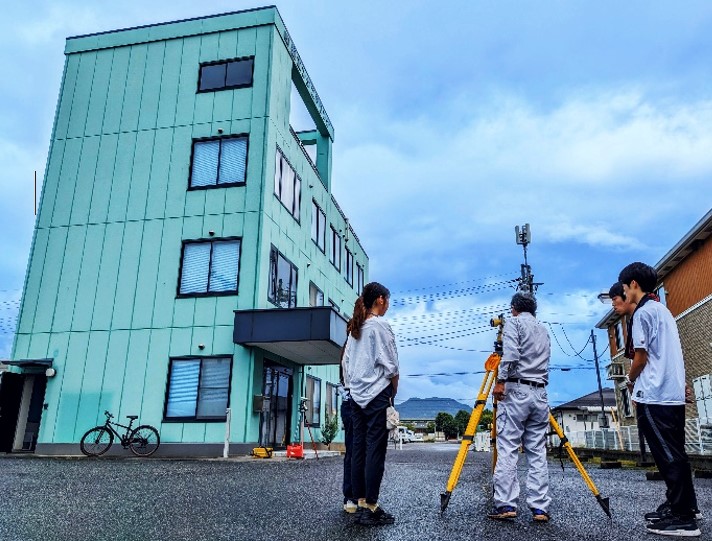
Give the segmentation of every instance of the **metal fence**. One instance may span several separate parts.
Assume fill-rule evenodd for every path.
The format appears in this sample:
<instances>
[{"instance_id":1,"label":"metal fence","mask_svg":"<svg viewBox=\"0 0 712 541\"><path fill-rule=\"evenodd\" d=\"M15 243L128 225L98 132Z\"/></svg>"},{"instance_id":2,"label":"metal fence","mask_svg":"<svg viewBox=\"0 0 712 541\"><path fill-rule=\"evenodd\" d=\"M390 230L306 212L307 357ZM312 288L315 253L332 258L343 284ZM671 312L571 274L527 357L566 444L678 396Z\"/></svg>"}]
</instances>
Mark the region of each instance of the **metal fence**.
<instances>
[{"instance_id":1,"label":"metal fence","mask_svg":"<svg viewBox=\"0 0 712 541\"><path fill-rule=\"evenodd\" d=\"M573 447L580 448L618 450L640 452L640 442L636 425L624 427L582 431L572 432L566 435ZM712 455L712 418L695 418L686 420L685 428L686 442L686 449L689 454L706 455ZM549 438L549 445L556 448L560 442L558 436L552 434Z\"/></svg>"}]
</instances>

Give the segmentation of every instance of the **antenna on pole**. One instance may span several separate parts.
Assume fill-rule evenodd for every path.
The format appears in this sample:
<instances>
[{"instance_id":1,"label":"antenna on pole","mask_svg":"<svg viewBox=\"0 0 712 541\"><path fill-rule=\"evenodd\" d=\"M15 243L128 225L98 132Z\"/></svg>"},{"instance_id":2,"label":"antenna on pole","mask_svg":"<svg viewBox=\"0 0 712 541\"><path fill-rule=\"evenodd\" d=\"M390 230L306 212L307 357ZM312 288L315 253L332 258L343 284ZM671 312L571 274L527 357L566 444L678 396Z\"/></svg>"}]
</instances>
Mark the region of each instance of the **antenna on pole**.
<instances>
[{"instance_id":1,"label":"antenna on pole","mask_svg":"<svg viewBox=\"0 0 712 541\"><path fill-rule=\"evenodd\" d=\"M528 292L534 295L538 287L542 283L535 283L533 274L531 272L531 268L528 263L527 254L527 247L531 242L531 232L530 225L527 223L522 226L515 226L516 243L523 246L524 262L521 266L521 275L518 279L519 284L517 289L523 292Z\"/></svg>"}]
</instances>

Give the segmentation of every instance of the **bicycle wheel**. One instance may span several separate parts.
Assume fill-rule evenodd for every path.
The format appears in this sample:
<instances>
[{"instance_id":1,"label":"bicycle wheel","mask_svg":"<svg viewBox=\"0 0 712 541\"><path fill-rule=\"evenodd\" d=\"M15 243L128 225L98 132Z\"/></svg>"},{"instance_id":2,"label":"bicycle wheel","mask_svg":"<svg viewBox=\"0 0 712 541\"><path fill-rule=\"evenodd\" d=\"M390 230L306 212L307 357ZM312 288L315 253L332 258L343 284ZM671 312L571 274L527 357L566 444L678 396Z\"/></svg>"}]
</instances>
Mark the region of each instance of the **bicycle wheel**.
<instances>
[{"instance_id":1,"label":"bicycle wheel","mask_svg":"<svg viewBox=\"0 0 712 541\"><path fill-rule=\"evenodd\" d=\"M146 457L151 455L156 452L160 444L160 437L157 429L149 425L141 425L132 432L129 441L129 446L134 455Z\"/></svg>"},{"instance_id":2,"label":"bicycle wheel","mask_svg":"<svg viewBox=\"0 0 712 541\"><path fill-rule=\"evenodd\" d=\"M86 432L81 439L80 444L80 449L83 454L87 456L99 456L105 453L113 444L114 436L112 432L107 430L105 426L97 426Z\"/></svg>"}]
</instances>

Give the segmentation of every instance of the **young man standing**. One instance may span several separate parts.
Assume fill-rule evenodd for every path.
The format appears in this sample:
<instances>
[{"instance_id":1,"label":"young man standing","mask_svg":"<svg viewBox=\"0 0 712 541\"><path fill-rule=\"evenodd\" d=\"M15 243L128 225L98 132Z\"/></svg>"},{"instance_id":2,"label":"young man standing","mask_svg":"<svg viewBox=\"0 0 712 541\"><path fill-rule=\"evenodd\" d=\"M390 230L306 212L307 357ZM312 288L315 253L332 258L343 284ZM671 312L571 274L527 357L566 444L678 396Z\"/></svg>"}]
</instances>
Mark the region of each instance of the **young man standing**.
<instances>
[{"instance_id":1,"label":"young man standing","mask_svg":"<svg viewBox=\"0 0 712 541\"><path fill-rule=\"evenodd\" d=\"M517 473L519 447L523 446L528 465L527 486L528 491L527 502L535 522L548 522L551 499L548 494L549 482L545 442L549 424L549 411L546 387L548 381L551 344L547 330L535 317L537 306L535 298L530 293L516 293L511 300L511 312L513 317L505 322L503 338L503 351L493 395L498 400L496 424L497 430L497 460L493 477L494 491L494 508L488 517L497 520L516 518L520 488Z\"/></svg>"},{"instance_id":2,"label":"young man standing","mask_svg":"<svg viewBox=\"0 0 712 541\"><path fill-rule=\"evenodd\" d=\"M636 405L638 424L644 435L659 471L665 480L670 508L669 514L658 511L647 515L657 514L658 521L646 525L648 532L668 536L701 536L695 517L696 499L689 460L685 450L685 374L683 357L677 327L672 315L662 303L653 301L650 295L657 284L657 271L644 263L636 262L625 267L617 277L622 284L627 301L637 305L632 318L632 340L634 351L633 362L626 380Z\"/></svg>"}]
</instances>

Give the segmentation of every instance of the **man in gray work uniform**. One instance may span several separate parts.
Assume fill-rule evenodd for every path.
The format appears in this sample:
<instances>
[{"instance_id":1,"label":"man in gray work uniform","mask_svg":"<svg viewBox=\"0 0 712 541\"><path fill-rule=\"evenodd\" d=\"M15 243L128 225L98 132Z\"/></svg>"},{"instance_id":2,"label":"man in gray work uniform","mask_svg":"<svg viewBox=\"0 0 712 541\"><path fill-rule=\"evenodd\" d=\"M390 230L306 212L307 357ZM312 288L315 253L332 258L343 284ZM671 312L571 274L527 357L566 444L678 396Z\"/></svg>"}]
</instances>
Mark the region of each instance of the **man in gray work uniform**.
<instances>
[{"instance_id":1,"label":"man in gray work uniform","mask_svg":"<svg viewBox=\"0 0 712 541\"><path fill-rule=\"evenodd\" d=\"M512 317L505 322L503 338L503 351L493 395L498 400L496 420L497 435L496 442L498 456L493 477L494 489L494 509L487 517L498 520L516 518L520 488L517 476L518 447L523 446L528 465L527 486L527 504L532 513L534 521L545 522L549 520L549 510L551 499L548 494L549 483L545 441L549 423L549 411L546 388L548 377L551 345L548 331L535 318L537 306L535 298L529 293L516 293L511 300Z\"/></svg>"}]
</instances>

